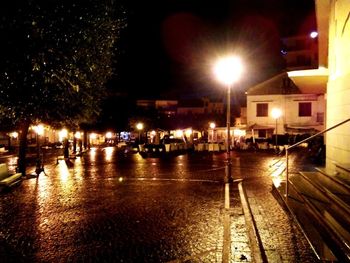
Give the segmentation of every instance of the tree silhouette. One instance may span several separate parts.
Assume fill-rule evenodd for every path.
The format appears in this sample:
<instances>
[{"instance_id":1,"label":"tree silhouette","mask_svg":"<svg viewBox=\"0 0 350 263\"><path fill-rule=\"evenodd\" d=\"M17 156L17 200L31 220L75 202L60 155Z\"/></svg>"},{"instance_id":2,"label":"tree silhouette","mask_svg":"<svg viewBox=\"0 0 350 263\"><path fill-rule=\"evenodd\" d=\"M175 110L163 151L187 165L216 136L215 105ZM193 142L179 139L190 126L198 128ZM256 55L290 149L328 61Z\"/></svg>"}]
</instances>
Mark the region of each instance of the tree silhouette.
<instances>
[{"instance_id":1,"label":"tree silhouette","mask_svg":"<svg viewBox=\"0 0 350 263\"><path fill-rule=\"evenodd\" d=\"M6 37L0 52L2 59L0 63L1 70L0 87L0 122L9 123L20 130L19 170L25 175L25 156L29 126L38 122L42 122L57 126L73 127L83 122L88 122L97 117L100 112L100 104L105 94L105 84L113 73L112 65L118 50L116 44L120 31L126 25L121 8L116 6L113 0L97 1L90 0L80 1L23 1L13 0L3 8L2 21L0 28L1 35Z\"/></svg>"}]
</instances>

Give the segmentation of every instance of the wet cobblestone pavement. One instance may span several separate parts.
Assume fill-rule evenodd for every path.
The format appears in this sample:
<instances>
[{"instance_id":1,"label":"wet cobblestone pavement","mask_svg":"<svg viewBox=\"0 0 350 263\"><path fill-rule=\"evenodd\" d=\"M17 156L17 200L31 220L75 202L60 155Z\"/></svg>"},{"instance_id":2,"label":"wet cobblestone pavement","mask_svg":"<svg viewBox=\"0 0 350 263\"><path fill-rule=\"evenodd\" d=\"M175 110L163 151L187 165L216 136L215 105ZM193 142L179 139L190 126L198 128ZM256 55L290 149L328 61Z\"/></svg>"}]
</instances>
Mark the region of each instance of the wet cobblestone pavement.
<instances>
[{"instance_id":1,"label":"wet cobblestone pavement","mask_svg":"<svg viewBox=\"0 0 350 263\"><path fill-rule=\"evenodd\" d=\"M54 157L47 157L45 169L47 176L41 174L38 179L34 178L23 181L21 185L10 190L1 192L0 221L0 262L222 262L224 201L223 183L225 154L197 153L163 159L143 158L137 154L124 155L116 152L115 148L107 148L93 149L83 157L72 160L67 164L61 160L57 166ZM285 213L271 194L272 181L269 166L275 157L269 154L244 152L232 154L234 177L243 179L269 262L316 262L311 250L299 230ZM237 192L235 188L231 200L231 262L251 262L251 257L244 219ZM11 164L15 161L10 158L6 161Z\"/></svg>"}]
</instances>

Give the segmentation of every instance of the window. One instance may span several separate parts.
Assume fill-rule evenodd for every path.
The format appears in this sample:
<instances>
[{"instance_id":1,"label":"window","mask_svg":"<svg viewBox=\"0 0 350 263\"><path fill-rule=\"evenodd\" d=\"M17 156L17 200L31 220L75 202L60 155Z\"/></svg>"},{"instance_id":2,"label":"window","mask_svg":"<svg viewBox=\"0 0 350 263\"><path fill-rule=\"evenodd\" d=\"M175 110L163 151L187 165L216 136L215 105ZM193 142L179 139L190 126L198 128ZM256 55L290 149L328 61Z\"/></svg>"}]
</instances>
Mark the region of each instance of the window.
<instances>
[{"instance_id":1,"label":"window","mask_svg":"<svg viewBox=\"0 0 350 263\"><path fill-rule=\"evenodd\" d=\"M300 117L311 116L311 102L300 102L299 105L299 115Z\"/></svg>"},{"instance_id":2,"label":"window","mask_svg":"<svg viewBox=\"0 0 350 263\"><path fill-rule=\"evenodd\" d=\"M258 130L258 137L261 138L266 138L267 132L266 130Z\"/></svg>"},{"instance_id":3,"label":"window","mask_svg":"<svg viewBox=\"0 0 350 263\"><path fill-rule=\"evenodd\" d=\"M256 116L259 117L267 117L268 115L268 103L257 103L257 111Z\"/></svg>"}]
</instances>

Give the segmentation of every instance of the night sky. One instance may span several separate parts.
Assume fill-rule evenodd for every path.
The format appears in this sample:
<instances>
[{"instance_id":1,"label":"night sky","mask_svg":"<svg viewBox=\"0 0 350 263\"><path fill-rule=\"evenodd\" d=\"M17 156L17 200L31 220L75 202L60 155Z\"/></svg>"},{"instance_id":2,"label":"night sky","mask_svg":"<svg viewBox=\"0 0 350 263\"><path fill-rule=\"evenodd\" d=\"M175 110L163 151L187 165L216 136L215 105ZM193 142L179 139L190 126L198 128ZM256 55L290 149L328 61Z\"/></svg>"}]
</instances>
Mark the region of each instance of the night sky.
<instances>
[{"instance_id":1,"label":"night sky","mask_svg":"<svg viewBox=\"0 0 350 263\"><path fill-rule=\"evenodd\" d=\"M284 67L280 55L279 39L284 36L307 33L315 29L314 0L266 0L262 1L196 0L140 1L132 0L124 4L127 11L127 18L128 26L123 32L119 43L121 52L117 60L116 75L114 79L110 84L114 90L127 93L135 98L183 98L209 96L214 97L223 95L219 85L213 78L211 71L211 65L215 57L227 50L239 53L245 64L245 73L237 87L237 93L244 93L246 88L279 72Z\"/></svg>"}]
</instances>

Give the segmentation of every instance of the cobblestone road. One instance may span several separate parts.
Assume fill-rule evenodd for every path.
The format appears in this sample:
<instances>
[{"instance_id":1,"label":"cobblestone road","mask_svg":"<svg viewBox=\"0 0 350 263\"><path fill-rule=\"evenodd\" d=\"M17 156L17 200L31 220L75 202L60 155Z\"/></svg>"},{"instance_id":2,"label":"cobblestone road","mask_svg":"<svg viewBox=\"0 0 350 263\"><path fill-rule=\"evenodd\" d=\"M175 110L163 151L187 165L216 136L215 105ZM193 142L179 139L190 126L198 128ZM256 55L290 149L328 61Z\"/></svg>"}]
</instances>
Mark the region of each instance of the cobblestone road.
<instances>
[{"instance_id":1,"label":"cobblestone road","mask_svg":"<svg viewBox=\"0 0 350 263\"><path fill-rule=\"evenodd\" d=\"M121 155L112 148L92 149L85 157L74 160L67 164L62 161L55 165L55 160L48 158L45 168L47 175L23 181L21 185L10 190L0 193L1 202L0 211L0 262L222 262L223 236L223 200L224 154L199 154L187 155L166 159L144 159L137 155ZM256 153L233 154L234 176L243 178L264 245L270 262L315 262L314 257L304 238L278 204L271 194L271 179L268 168L273 159L271 155ZM232 202L233 208L231 228L232 243L231 250L231 262L249 262L251 258L244 220L237 191L233 191ZM6 160L13 163L13 159Z\"/></svg>"}]
</instances>

